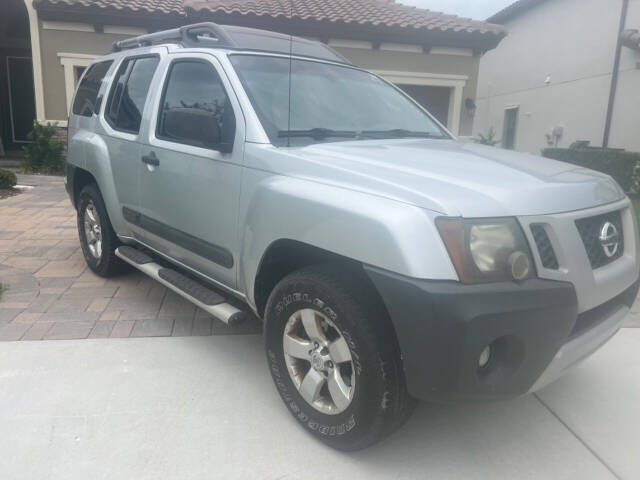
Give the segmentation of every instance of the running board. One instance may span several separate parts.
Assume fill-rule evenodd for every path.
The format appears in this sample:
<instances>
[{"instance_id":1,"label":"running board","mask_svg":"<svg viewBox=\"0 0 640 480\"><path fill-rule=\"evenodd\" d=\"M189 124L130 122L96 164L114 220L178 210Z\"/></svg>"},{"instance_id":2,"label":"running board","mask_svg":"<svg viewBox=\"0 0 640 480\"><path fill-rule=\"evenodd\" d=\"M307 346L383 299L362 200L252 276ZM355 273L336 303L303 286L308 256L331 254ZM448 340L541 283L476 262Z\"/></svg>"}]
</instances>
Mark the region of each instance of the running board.
<instances>
[{"instance_id":1,"label":"running board","mask_svg":"<svg viewBox=\"0 0 640 480\"><path fill-rule=\"evenodd\" d=\"M204 285L171 268L167 268L155 263L152 257L134 247L122 246L116 249L115 253L121 259L152 278L197 306L230 326L237 325L245 319L245 312L226 302L225 297Z\"/></svg>"}]
</instances>

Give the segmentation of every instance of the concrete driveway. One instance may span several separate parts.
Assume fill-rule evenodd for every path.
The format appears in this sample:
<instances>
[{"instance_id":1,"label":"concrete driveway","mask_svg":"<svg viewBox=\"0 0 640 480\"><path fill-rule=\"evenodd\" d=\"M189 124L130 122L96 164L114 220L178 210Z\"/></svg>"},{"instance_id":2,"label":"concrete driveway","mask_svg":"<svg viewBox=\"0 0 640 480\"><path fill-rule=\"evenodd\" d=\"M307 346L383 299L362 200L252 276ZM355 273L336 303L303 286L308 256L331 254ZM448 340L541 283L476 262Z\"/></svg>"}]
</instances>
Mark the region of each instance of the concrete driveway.
<instances>
[{"instance_id":1,"label":"concrete driveway","mask_svg":"<svg viewBox=\"0 0 640 480\"><path fill-rule=\"evenodd\" d=\"M206 479L384 479L461 478L640 479L640 329L623 329L614 339L572 373L534 396L492 404L449 406L420 405L408 424L389 438L367 450L348 454L332 451L309 437L284 408L268 375L260 336L152 338L0 343L0 478L5 479Z\"/></svg>"}]
</instances>

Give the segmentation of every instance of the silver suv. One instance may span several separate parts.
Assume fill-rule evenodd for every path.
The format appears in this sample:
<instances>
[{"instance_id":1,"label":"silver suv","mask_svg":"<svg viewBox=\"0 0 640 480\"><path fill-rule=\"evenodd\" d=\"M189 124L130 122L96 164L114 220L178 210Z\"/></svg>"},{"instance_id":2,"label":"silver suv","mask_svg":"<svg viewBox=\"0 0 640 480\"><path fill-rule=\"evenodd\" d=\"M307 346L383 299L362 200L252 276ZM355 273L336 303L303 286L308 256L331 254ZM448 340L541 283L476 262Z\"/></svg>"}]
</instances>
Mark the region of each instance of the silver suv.
<instances>
[{"instance_id":1,"label":"silver suv","mask_svg":"<svg viewBox=\"0 0 640 480\"><path fill-rule=\"evenodd\" d=\"M597 349L618 330L638 291L638 230L629 199L611 177L568 164L484 146L460 143L412 99L381 78L355 67L324 44L263 31L203 23L114 43L113 52L95 61L84 74L77 89L69 122L67 190L77 211L79 237L88 266L99 275L111 276L130 264L229 325L255 314L263 320L268 366L284 403L303 427L330 446L346 450L363 448L392 431L408 417L416 399L441 402L510 398L536 390Z\"/></svg>"}]
</instances>

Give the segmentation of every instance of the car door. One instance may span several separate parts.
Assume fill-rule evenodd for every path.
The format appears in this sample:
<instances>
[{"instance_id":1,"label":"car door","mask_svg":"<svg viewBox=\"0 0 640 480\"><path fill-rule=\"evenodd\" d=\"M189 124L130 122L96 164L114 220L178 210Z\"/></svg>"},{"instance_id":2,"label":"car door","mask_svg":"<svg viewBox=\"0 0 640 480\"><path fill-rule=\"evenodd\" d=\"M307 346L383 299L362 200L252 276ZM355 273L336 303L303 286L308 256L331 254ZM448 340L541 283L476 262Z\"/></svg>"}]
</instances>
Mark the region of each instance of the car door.
<instances>
[{"instance_id":1,"label":"car door","mask_svg":"<svg viewBox=\"0 0 640 480\"><path fill-rule=\"evenodd\" d=\"M159 51L124 57L116 67L113 80L106 96L106 101L101 120L105 141L108 147L112 173L118 201L126 220L126 212L138 209L140 205L140 140L142 120L150 86L161 58ZM140 229L133 223L128 221L127 225L134 234Z\"/></svg>"},{"instance_id":2,"label":"car door","mask_svg":"<svg viewBox=\"0 0 640 480\"><path fill-rule=\"evenodd\" d=\"M146 144L141 147L141 206L138 222L142 229L143 243L190 268L234 289L238 246L236 225L241 180L244 136L244 121L240 107L222 67L214 55L206 54L176 54L169 54L163 65L162 81L156 86L157 94L152 115L147 126Z\"/></svg>"}]
</instances>

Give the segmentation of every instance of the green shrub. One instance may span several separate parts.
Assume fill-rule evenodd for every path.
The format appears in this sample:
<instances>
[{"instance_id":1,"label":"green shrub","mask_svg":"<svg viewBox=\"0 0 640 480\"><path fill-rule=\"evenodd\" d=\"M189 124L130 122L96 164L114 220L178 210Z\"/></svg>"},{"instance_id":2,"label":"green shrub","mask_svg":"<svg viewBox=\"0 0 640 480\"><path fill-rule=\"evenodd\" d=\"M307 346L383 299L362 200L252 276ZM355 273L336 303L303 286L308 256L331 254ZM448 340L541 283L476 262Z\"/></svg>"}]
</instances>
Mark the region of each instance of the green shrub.
<instances>
[{"instance_id":1,"label":"green shrub","mask_svg":"<svg viewBox=\"0 0 640 480\"><path fill-rule=\"evenodd\" d=\"M555 159L598 171L609 175L616 180L626 193L633 190L637 187L638 179L636 169L640 162L640 153L629 152L617 149L606 149L591 147L581 148L548 148L541 150L544 157Z\"/></svg>"},{"instance_id":2,"label":"green shrub","mask_svg":"<svg viewBox=\"0 0 640 480\"><path fill-rule=\"evenodd\" d=\"M16 185L17 181L16 175L12 171L0 169L0 189L7 189L12 187Z\"/></svg>"},{"instance_id":3,"label":"green shrub","mask_svg":"<svg viewBox=\"0 0 640 480\"><path fill-rule=\"evenodd\" d=\"M64 144L58 137L58 132L56 124L50 124L42 125L34 120L33 129L27 137L33 142L22 148L25 152L25 157L23 163L24 170L30 172L55 173L62 173L64 170L64 160L63 156Z\"/></svg>"},{"instance_id":4,"label":"green shrub","mask_svg":"<svg viewBox=\"0 0 640 480\"><path fill-rule=\"evenodd\" d=\"M496 138L496 134L494 128L490 126L490 128L486 135L479 133L477 138L471 139L476 143L485 145L494 146L501 142Z\"/></svg>"}]
</instances>

